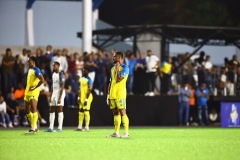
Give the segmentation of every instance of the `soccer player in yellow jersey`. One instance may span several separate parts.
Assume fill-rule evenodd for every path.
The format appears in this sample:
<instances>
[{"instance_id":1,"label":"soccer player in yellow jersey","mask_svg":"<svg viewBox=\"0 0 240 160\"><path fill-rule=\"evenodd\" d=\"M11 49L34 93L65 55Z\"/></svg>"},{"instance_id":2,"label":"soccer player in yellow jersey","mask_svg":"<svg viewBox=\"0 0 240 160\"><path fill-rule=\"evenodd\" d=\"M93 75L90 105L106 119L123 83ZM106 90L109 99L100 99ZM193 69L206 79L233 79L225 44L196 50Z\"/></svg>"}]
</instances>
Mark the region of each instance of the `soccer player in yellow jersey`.
<instances>
[{"instance_id":1,"label":"soccer player in yellow jersey","mask_svg":"<svg viewBox=\"0 0 240 160\"><path fill-rule=\"evenodd\" d=\"M79 105L79 121L77 131L87 131L89 130L90 118L90 111L91 105L93 98L91 91L92 91L93 83L89 76L88 77L89 72L88 68L84 68L83 71L83 76L84 77L80 78L80 87L79 92L80 90L79 97L79 101L78 99ZM83 121L85 117L85 128L83 128Z\"/></svg>"},{"instance_id":2,"label":"soccer player in yellow jersey","mask_svg":"<svg viewBox=\"0 0 240 160\"><path fill-rule=\"evenodd\" d=\"M36 67L37 62L37 58L33 56L29 58L28 62L29 68L27 76L27 85L25 91L24 99L25 105L25 109L26 115L31 125L31 129L26 133L35 133L38 131L37 126L38 115L37 108L37 104L40 91L39 87L44 81L43 75L38 67Z\"/></svg>"},{"instance_id":3,"label":"soccer player in yellow jersey","mask_svg":"<svg viewBox=\"0 0 240 160\"><path fill-rule=\"evenodd\" d=\"M113 68L111 70L111 77L108 89L107 104L111 107L109 108L113 111L114 119L115 132L107 137L117 137L128 138L129 136L128 129L129 131L129 121L128 117L126 113L126 84L129 72L129 67L122 63L123 62L124 54L121 52L116 52L113 57L113 63L115 64ZM123 124L124 129L124 133L121 137L119 133L121 123L121 119Z\"/></svg>"}]
</instances>

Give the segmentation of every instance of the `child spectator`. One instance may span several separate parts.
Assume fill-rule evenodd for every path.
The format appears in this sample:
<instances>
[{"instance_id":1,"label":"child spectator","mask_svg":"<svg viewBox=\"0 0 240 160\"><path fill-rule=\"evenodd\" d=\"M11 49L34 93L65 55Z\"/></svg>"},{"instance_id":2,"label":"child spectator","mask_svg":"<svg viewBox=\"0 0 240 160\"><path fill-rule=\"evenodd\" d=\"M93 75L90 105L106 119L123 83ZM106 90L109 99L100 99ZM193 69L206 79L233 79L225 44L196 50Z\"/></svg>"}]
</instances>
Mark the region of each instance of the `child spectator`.
<instances>
[{"instance_id":1,"label":"child spectator","mask_svg":"<svg viewBox=\"0 0 240 160\"><path fill-rule=\"evenodd\" d=\"M9 128L13 128L12 123L10 120L8 113L7 112L7 108L5 100L4 102L4 98L1 94L0 97L0 112L2 123L4 128L5 128L8 126L6 125L7 123Z\"/></svg>"}]
</instances>

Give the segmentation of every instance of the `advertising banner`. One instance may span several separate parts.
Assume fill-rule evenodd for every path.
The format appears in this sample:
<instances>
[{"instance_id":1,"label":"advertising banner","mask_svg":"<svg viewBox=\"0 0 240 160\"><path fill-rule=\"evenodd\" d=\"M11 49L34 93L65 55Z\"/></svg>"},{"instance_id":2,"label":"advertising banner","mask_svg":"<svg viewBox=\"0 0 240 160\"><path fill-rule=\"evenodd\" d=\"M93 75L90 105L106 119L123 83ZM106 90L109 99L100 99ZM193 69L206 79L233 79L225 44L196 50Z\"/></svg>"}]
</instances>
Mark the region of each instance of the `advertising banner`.
<instances>
[{"instance_id":1,"label":"advertising banner","mask_svg":"<svg viewBox=\"0 0 240 160\"><path fill-rule=\"evenodd\" d=\"M224 128L236 127L240 127L240 121L239 117L240 109L240 104L239 102L235 103L237 102L221 102L221 127Z\"/></svg>"}]
</instances>

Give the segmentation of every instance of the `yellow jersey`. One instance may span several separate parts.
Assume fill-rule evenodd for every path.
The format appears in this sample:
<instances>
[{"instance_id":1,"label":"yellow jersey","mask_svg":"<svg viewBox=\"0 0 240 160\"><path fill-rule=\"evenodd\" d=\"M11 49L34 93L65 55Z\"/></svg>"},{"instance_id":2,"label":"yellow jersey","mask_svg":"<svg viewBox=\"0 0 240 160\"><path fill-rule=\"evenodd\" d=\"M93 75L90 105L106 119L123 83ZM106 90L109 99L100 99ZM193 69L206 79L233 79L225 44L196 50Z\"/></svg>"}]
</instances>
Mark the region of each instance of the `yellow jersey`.
<instances>
[{"instance_id":1,"label":"yellow jersey","mask_svg":"<svg viewBox=\"0 0 240 160\"><path fill-rule=\"evenodd\" d=\"M25 91L25 96L31 96L35 95L35 94L40 92L40 91L39 87L33 90L34 91L29 91L30 87L36 86L39 82L39 78L38 78L41 74L42 76L42 74L39 68L37 67L33 67L35 68L29 68L27 76L27 85Z\"/></svg>"},{"instance_id":2,"label":"yellow jersey","mask_svg":"<svg viewBox=\"0 0 240 160\"><path fill-rule=\"evenodd\" d=\"M127 80L129 73L129 67L124 64L121 64L119 68L120 74L121 77L125 77L119 82L117 82L116 71L115 65L113 68L112 66L111 73L110 84L111 84L110 88L109 99L126 99L127 92L126 85Z\"/></svg>"},{"instance_id":3,"label":"yellow jersey","mask_svg":"<svg viewBox=\"0 0 240 160\"><path fill-rule=\"evenodd\" d=\"M170 74L171 72L171 66L172 68L171 64L170 64L167 62L163 62L161 65L161 66L160 70L164 73L166 74Z\"/></svg>"},{"instance_id":4,"label":"yellow jersey","mask_svg":"<svg viewBox=\"0 0 240 160\"><path fill-rule=\"evenodd\" d=\"M85 100L87 95L89 86L92 86L93 84L92 79L91 81L90 77L82 77L80 80L80 94L79 98L80 96L80 100L81 102L79 103L84 103ZM89 99L90 97L91 99L92 95L90 92Z\"/></svg>"}]
</instances>

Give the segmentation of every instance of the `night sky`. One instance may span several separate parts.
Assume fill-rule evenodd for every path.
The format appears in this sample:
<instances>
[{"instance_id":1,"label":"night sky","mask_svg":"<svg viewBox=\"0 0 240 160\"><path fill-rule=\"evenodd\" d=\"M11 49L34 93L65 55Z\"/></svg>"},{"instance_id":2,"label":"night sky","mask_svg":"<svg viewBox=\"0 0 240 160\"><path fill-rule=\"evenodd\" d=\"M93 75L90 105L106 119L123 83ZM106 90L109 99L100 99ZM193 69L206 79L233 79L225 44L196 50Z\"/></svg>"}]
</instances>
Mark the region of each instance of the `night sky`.
<instances>
[{"instance_id":1,"label":"night sky","mask_svg":"<svg viewBox=\"0 0 240 160\"><path fill-rule=\"evenodd\" d=\"M100 19L109 23L113 25L119 26L128 25L151 24L170 24L193 25L216 26L221 26L240 27L240 0L104 0L100 7Z\"/></svg>"}]
</instances>

